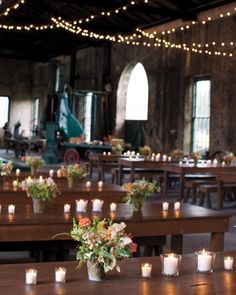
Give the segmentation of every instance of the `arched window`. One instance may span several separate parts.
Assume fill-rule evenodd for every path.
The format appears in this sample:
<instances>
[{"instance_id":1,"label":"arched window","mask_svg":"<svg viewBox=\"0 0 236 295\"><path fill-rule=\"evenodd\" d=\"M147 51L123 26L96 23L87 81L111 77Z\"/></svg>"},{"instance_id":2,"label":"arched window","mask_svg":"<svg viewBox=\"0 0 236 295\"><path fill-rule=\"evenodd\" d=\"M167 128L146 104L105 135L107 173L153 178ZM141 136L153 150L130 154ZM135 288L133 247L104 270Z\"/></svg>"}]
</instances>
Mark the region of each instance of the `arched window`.
<instances>
[{"instance_id":1,"label":"arched window","mask_svg":"<svg viewBox=\"0 0 236 295\"><path fill-rule=\"evenodd\" d=\"M137 63L133 69L132 71L129 79L127 92L126 99L126 112L125 119L128 120L147 120L148 116L148 81L146 72L142 64L141 63Z\"/></svg>"},{"instance_id":2,"label":"arched window","mask_svg":"<svg viewBox=\"0 0 236 295\"><path fill-rule=\"evenodd\" d=\"M0 113L0 127L3 127L6 122L8 122L9 118L9 97L7 96L0 96L0 106L1 104Z\"/></svg>"}]
</instances>

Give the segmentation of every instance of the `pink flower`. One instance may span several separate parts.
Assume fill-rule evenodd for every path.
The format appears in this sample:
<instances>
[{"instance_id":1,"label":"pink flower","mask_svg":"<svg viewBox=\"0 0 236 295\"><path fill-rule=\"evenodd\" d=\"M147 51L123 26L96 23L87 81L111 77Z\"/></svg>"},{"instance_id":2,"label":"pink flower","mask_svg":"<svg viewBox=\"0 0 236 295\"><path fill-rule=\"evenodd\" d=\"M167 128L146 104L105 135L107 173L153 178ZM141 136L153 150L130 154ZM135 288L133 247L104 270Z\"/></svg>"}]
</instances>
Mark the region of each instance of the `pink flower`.
<instances>
[{"instance_id":1,"label":"pink flower","mask_svg":"<svg viewBox=\"0 0 236 295\"><path fill-rule=\"evenodd\" d=\"M132 252L136 252L137 250L137 243L131 243L130 246L130 248Z\"/></svg>"}]
</instances>

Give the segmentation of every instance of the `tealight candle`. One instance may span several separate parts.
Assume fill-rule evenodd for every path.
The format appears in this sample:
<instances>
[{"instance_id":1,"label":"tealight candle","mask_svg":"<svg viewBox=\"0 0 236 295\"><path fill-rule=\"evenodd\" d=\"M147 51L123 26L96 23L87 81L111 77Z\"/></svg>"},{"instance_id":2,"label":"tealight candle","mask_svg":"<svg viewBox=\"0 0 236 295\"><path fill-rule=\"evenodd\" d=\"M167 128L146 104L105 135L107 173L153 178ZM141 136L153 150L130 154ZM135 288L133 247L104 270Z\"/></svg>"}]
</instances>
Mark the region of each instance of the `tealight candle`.
<instances>
[{"instance_id":1,"label":"tealight candle","mask_svg":"<svg viewBox=\"0 0 236 295\"><path fill-rule=\"evenodd\" d=\"M129 149L127 152L127 156L130 156L131 152Z\"/></svg>"},{"instance_id":2,"label":"tealight candle","mask_svg":"<svg viewBox=\"0 0 236 295\"><path fill-rule=\"evenodd\" d=\"M111 152L108 152L108 156L112 155L111 154Z\"/></svg>"},{"instance_id":3,"label":"tealight candle","mask_svg":"<svg viewBox=\"0 0 236 295\"><path fill-rule=\"evenodd\" d=\"M18 185L18 181L17 180L13 180L13 184L12 182L14 188L16 188Z\"/></svg>"},{"instance_id":4,"label":"tealight candle","mask_svg":"<svg viewBox=\"0 0 236 295\"><path fill-rule=\"evenodd\" d=\"M124 156L127 156L127 154L128 153L124 152Z\"/></svg>"},{"instance_id":5,"label":"tealight candle","mask_svg":"<svg viewBox=\"0 0 236 295\"><path fill-rule=\"evenodd\" d=\"M140 153L138 153L137 152L136 157L140 157Z\"/></svg>"},{"instance_id":6,"label":"tealight candle","mask_svg":"<svg viewBox=\"0 0 236 295\"><path fill-rule=\"evenodd\" d=\"M15 205L11 204L9 205L8 206L8 214L14 214L15 212Z\"/></svg>"},{"instance_id":7,"label":"tealight candle","mask_svg":"<svg viewBox=\"0 0 236 295\"><path fill-rule=\"evenodd\" d=\"M170 155L168 158L168 162L171 162L172 159Z\"/></svg>"},{"instance_id":8,"label":"tealight candle","mask_svg":"<svg viewBox=\"0 0 236 295\"><path fill-rule=\"evenodd\" d=\"M151 161L154 161L155 159L156 158L152 156L151 159Z\"/></svg>"},{"instance_id":9,"label":"tealight candle","mask_svg":"<svg viewBox=\"0 0 236 295\"><path fill-rule=\"evenodd\" d=\"M87 200L79 199L81 200L76 200L76 211L79 212L86 212L87 205L88 201Z\"/></svg>"},{"instance_id":10,"label":"tealight candle","mask_svg":"<svg viewBox=\"0 0 236 295\"><path fill-rule=\"evenodd\" d=\"M99 181L98 183L98 187L101 188L103 187L103 181Z\"/></svg>"},{"instance_id":11,"label":"tealight candle","mask_svg":"<svg viewBox=\"0 0 236 295\"><path fill-rule=\"evenodd\" d=\"M44 181L42 176L40 174L39 179L39 183L43 183Z\"/></svg>"},{"instance_id":12,"label":"tealight candle","mask_svg":"<svg viewBox=\"0 0 236 295\"><path fill-rule=\"evenodd\" d=\"M168 202L164 202L163 201L162 206L163 211L168 211L169 205L169 203Z\"/></svg>"},{"instance_id":13,"label":"tealight candle","mask_svg":"<svg viewBox=\"0 0 236 295\"><path fill-rule=\"evenodd\" d=\"M86 183L86 188L90 188L91 187L91 183L92 182L88 181Z\"/></svg>"},{"instance_id":14,"label":"tealight candle","mask_svg":"<svg viewBox=\"0 0 236 295\"><path fill-rule=\"evenodd\" d=\"M179 161L179 166L182 166L183 164L183 162L181 161Z\"/></svg>"},{"instance_id":15,"label":"tealight candle","mask_svg":"<svg viewBox=\"0 0 236 295\"><path fill-rule=\"evenodd\" d=\"M59 179L62 175L60 170L61 169L57 170L57 176Z\"/></svg>"},{"instance_id":16,"label":"tealight candle","mask_svg":"<svg viewBox=\"0 0 236 295\"><path fill-rule=\"evenodd\" d=\"M64 213L70 213L70 209L71 205L69 204L64 204Z\"/></svg>"},{"instance_id":17,"label":"tealight candle","mask_svg":"<svg viewBox=\"0 0 236 295\"><path fill-rule=\"evenodd\" d=\"M28 184L32 183L32 178L29 176L26 180L27 184L30 185Z\"/></svg>"},{"instance_id":18,"label":"tealight candle","mask_svg":"<svg viewBox=\"0 0 236 295\"><path fill-rule=\"evenodd\" d=\"M103 155L106 155L106 152L103 152Z\"/></svg>"},{"instance_id":19,"label":"tealight candle","mask_svg":"<svg viewBox=\"0 0 236 295\"><path fill-rule=\"evenodd\" d=\"M212 272L212 265L215 257L215 253L213 252L209 252L204 250L206 249L201 250L203 251L195 252L197 261L197 271L200 272Z\"/></svg>"},{"instance_id":20,"label":"tealight candle","mask_svg":"<svg viewBox=\"0 0 236 295\"><path fill-rule=\"evenodd\" d=\"M135 151L132 151L131 154L133 156L135 156Z\"/></svg>"},{"instance_id":21,"label":"tealight candle","mask_svg":"<svg viewBox=\"0 0 236 295\"><path fill-rule=\"evenodd\" d=\"M162 267L162 274L166 276L177 276L179 275L179 271L178 269L181 258L181 255L177 255L173 253L169 254L163 254L161 255Z\"/></svg>"},{"instance_id":22,"label":"tealight candle","mask_svg":"<svg viewBox=\"0 0 236 295\"><path fill-rule=\"evenodd\" d=\"M156 158L156 161L160 161L160 157L161 157L160 153L158 153L155 158Z\"/></svg>"},{"instance_id":23,"label":"tealight candle","mask_svg":"<svg viewBox=\"0 0 236 295\"><path fill-rule=\"evenodd\" d=\"M145 278L150 278L151 276L152 268L152 264L148 263L144 263L140 265L142 266L141 267L142 277Z\"/></svg>"},{"instance_id":24,"label":"tealight candle","mask_svg":"<svg viewBox=\"0 0 236 295\"><path fill-rule=\"evenodd\" d=\"M164 154L162 157L163 162L167 161L167 155Z\"/></svg>"},{"instance_id":25,"label":"tealight candle","mask_svg":"<svg viewBox=\"0 0 236 295\"><path fill-rule=\"evenodd\" d=\"M117 204L113 202L113 203L110 204L110 210L111 212L115 212L117 207Z\"/></svg>"},{"instance_id":26,"label":"tealight candle","mask_svg":"<svg viewBox=\"0 0 236 295\"><path fill-rule=\"evenodd\" d=\"M233 267L234 257L226 256L228 257L224 257L224 269L227 270L233 270Z\"/></svg>"},{"instance_id":27,"label":"tealight candle","mask_svg":"<svg viewBox=\"0 0 236 295\"><path fill-rule=\"evenodd\" d=\"M37 270L35 269L26 269L25 273L26 277L25 276L26 282L25 280L26 284L32 285L35 285L37 282Z\"/></svg>"},{"instance_id":28,"label":"tealight candle","mask_svg":"<svg viewBox=\"0 0 236 295\"><path fill-rule=\"evenodd\" d=\"M225 167L225 162L223 160L222 165L222 167Z\"/></svg>"},{"instance_id":29,"label":"tealight candle","mask_svg":"<svg viewBox=\"0 0 236 295\"><path fill-rule=\"evenodd\" d=\"M55 268L55 282L61 283L65 283L66 279L66 268L64 267L57 267L59 268Z\"/></svg>"},{"instance_id":30,"label":"tealight candle","mask_svg":"<svg viewBox=\"0 0 236 295\"><path fill-rule=\"evenodd\" d=\"M93 205L92 210L94 212L101 212L102 210L102 208L104 201L99 199L96 199L92 200Z\"/></svg>"},{"instance_id":31,"label":"tealight candle","mask_svg":"<svg viewBox=\"0 0 236 295\"><path fill-rule=\"evenodd\" d=\"M174 205L174 210L178 211L179 209L180 211L180 206L181 206L180 202L175 202Z\"/></svg>"},{"instance_id":32,"label":"tealight candle","mask_svg":"<svg viewBox=\"0 0 236 295\"><path fill-rule=\"evenodd\" d=\"M218 163L217 159L214 159L213 161L213 165L215 168L218 164Z\"/></svg>"},{"instance_id":33,"label":"tealight candle","mask_svg":"<svg viewBox=\"0 0 236 295\"><path fill-rule=\"evenodd\" d=\"M211 160L207 160L207 164L210 165L211 165L212 161L211 163Z\"/></svg>"},{"instance_id":34,"label":"tealight candle","mask_svg":"<svg viewBox=\"0 0 236 295\"><path fill-rule=\"evenodd\" d=\"M155 157L155 153L152 153L152 157Z\"/></svg>"},{"instance_id":35,"label":"tealight candle","mask_svg":"<svg viewBox=\"0 0 236 295\"><path fill-rule=\"evenodd\" d=\"M20 169L16 169L16 176L19 177L20 175Z\"/></svg>"},{"instance_id":36,"label":"tealight candle","mask_svg":"<svg viewBox=\"0 0 236 295\"><path fill-rule=\"evenodd\" d=\"M53 177L54 173L54 171L55 170L51 169L49 171L49 176L52 177Z\"/></svg>"}]
</instances>

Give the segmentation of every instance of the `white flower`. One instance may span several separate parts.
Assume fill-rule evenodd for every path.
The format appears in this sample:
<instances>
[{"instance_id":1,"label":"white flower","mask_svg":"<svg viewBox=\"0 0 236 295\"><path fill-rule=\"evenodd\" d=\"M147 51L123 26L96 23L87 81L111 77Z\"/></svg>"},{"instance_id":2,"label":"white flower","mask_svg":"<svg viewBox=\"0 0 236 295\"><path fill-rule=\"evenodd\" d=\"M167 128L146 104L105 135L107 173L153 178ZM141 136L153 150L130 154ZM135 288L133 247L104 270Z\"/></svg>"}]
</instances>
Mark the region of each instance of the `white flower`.
<instances>
[{"instance_id":1,"label":"white flower","mask_svg":"<svg viewBox=\"0 0 236 295\"><path fill-rule=\"evenodd\" d=\"M132 242L131 238L130 238L126 236L124 237L122 237L120 238L121 244L124 248L126 245L133 243Z\"/></svg>"},{"instance_id":2,"label":"white flower","mask_svg":"<svg viewBox=\"0 0 236 295\"><path fill-rule=\"evenodd\" d=\"M127 225L123 222L119 223L120 224L116 223L112 224L111 229L111 239L114 239L117 234L118 233L122 231L126 226Z\"/></svg>"}]
</instances>

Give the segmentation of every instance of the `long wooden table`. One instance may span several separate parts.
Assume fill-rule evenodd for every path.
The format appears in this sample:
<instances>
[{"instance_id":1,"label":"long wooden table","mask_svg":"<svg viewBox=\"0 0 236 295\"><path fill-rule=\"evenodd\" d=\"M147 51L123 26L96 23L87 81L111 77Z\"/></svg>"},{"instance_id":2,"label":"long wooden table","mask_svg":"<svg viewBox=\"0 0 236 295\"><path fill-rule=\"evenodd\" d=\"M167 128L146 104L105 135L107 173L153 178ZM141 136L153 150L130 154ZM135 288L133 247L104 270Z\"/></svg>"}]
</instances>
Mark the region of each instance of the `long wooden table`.
<instances>
[{"instance_id":1,"label":"long wooden table","mask_svg":"<svg viewBox=\"0 0 236 295\"><path fill-rule=\"evenodd\" d=\"M78 294L95 295L111 295L129 294L152 295L156 294L163 295L171 294L180 295L206 294L211 295L230 295L236 294L236 271L225 271L223 261L225 256L231 255L236 259L236 251L228 252L216 253L216 258L213 267L213 272L210 274L197 273L194 254L183 255L180 267L180 273L178 277L166 277L161 275L161 263L159 257L137 258L127 258L121 262L121 272L119 273L115 270L108 272L104 281L100 282L89 281L87 277L87 271L86 266L79 271L74 270L78 262L72 261L52 263L22 264L16 264L0 265L0 289L1 294L21 295L25 294L30 295L62 295L67 294L74 295ZM25 284L25 269L33 268L37 269L38 274L37 279L37 284L33 286ZM66 284L55 283L55 267L67 267ZM141 276L141 263L148 263L152 263L152 277L144 280Z\"/></svg>"},{"instance_id":2,"label":"long wooden table","mask_svg":"<svg viewBox=\"0 0 236 295\"><path fill-rule=\"evenodd\" d=\"M226 173L231 172L236 172L236 166L215 166L211 164L199 164L195 167L194 164L181 164L183 165L175 164L168 164L163 166L164 172L164 185L163 189L164 195L168 195L168 190L169 176L171 173L175 173L179 175L179 182L178 199L181 200L185 197L184 196L185 178L186 174L191 174L208 173L216 175L222 172Z\"/></svg>"},{"instance_id":3,"label":"long wooden table","mask_svg":"<svg viewBox=\"0 0 236 295\"><path fill-rule=\"evenodd\" d=\"M59 204L72 203L76 200L81 198L89 200L96 199L104 199L108 203L114 202L121 203L123 198L126 193L119 185L112 184L108 184L104 183L103 188L99 188L97 183L92 183L90 188L87 188L85 182L80 182L77 186L70 189L68 189L66 185L59 184L58 187L61 194L58 194L57 198L53 200L53 203ZM28 198L25 191L22 191L22 189L15 189L15 191L10 183L9 186L5 186L0 189L0 204L11 204L9 203L18 204L29 204L32 202L31 198Z\"/></svg>"},{"instance_id":4,"label":"long wooden table","mask_svg":"<svg viewBox=\"0 0 236 295\"><path fill-rule=\"evenodd\" d=\"M167 162L159 161L144 160L143 158L119 158L118 161L119 174L118 177L119 184L122 185L123 173L123 168L130 168L130 181L133 182L134 180L135 170L140 169L144 169L148 170L154 174L158 172L163 171L163 167L164 165L168 165Z\"/></svg>"},{"instance_id":5,"label":"long wooden table","mask_svg":"<svg viewBox=\"0 0 236 295\"><path fill-rule=\"evenodd\" d=\"M110 218L117 222L124 221L127 225L127 232L132 233L134 237L154 237L171 235L171 251L179 253L182 253L182 249L183 235L187 234L206 233L210 233L211 237L209 249L216 251L222 251L224 248L224 233L228 230L230 214L228 214L188 204L182 204L181 211L173 211L173 204L167 212L163 212L161 204L150 204L145 204L141 212L134 212L130 205L122 204L118 204L118 208L116 213L110 212L108 204L105 204L103 211L99 216ZM56 205L52 203L48 203L44 214L36 214L32 212L32 205L16 205L16 214L7 214L7 205L2 205L2 213L0 216L0 242L20 242L53 241L52 237L57 234L63 232L70 232L73 218L78 218L82 214L76 214L75 209L75 205L72 204L71 214L64 214L63 209L63 205ZM88 212L81 216L95 216L88 207ZM58 237L54 240L68 240L68 237Z\"/></svg>"}]
</instances>

